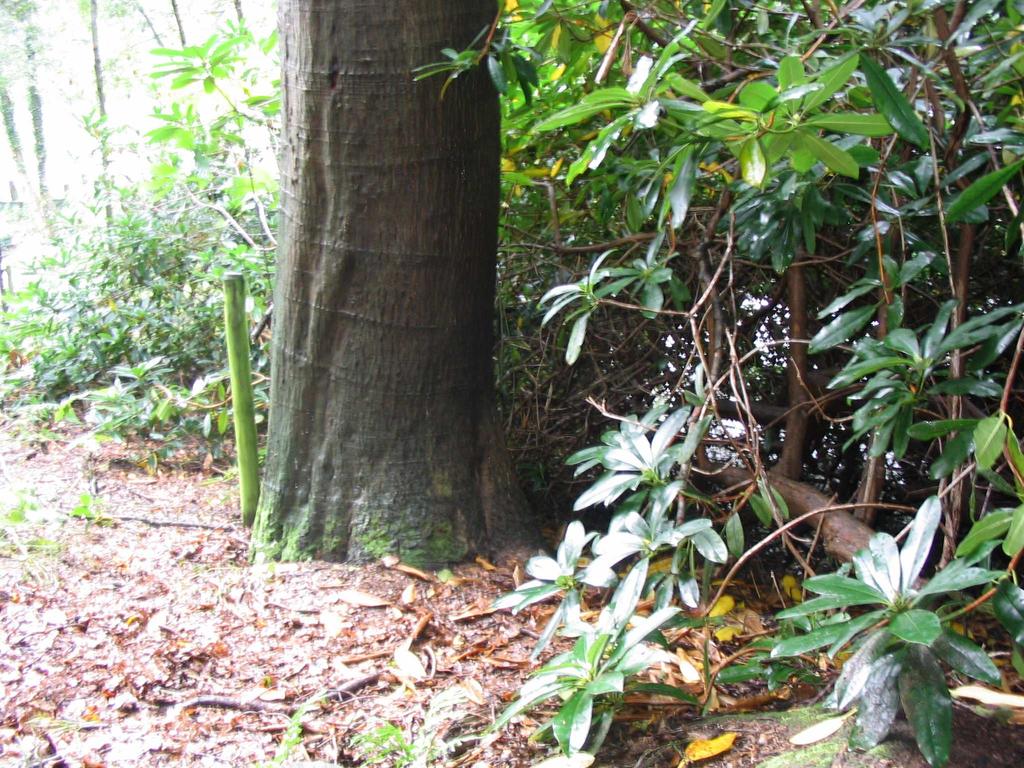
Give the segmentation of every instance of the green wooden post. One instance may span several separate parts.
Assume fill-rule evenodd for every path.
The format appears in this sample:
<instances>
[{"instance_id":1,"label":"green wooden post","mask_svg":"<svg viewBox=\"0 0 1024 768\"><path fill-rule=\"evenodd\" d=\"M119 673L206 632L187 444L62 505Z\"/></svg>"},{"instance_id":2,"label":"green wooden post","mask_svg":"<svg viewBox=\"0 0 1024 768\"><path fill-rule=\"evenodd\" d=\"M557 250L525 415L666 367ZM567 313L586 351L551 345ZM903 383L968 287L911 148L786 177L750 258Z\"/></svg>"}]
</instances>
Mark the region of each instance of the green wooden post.
<instances>
[{"instance_id":1,"label":"green wooden post","mask_svg":"<svg viewBox=\"0 0 1024 768\"><path fill-rule=\"evenodd\" d=\"M243 524L250 528L254 522L259 496L259 472L248 333L245 308L246 292L243 276L239 273L231 272L224 275L226 337L232 395L237 458L239 473L240 501Z\"/></svg>"}]
</instances>

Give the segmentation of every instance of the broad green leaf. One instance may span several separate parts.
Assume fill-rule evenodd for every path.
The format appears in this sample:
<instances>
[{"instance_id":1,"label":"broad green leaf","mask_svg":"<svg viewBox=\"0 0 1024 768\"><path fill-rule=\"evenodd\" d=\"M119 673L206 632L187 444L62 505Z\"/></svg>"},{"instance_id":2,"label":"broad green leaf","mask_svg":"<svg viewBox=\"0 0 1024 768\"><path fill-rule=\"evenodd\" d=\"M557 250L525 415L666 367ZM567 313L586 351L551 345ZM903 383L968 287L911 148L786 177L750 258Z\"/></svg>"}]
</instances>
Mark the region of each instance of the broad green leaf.
<instances>
[{"instance_id":1,"label":"broad green leaf","mask_svg":"<svg viewBox=\"0 0 1024 768\"><path fill-rule=\"evenodd\" d=\"M886 602L886 598L879 590L859 580L837 574L827 574L820 576L816 576L804 581L804 588L817 594L840 597L849 601L847 605L855 605Z\"/></svg>"},{"instance_id":2,"label":"broad green leaf","mask_svg":"<svg viewBox=\"0 0 1024 768\"><path fill-rule=\"evenodd\" d=\"M565 358L568 365L573 365L579 356L585 336L590 313L588 312L576 319L572 328L567 345Z\"/></svg>"},{"instance_id":3,"label":"broad green leaf","mask_svg":"<svg viewBox=\"0 0 1024 768\"><path fill-rule=\"evenodd\" d=\"M684 221L689 208L695 181L697 164L694 153L690 147L680 151L680 158L677 164L677 172L668 196L671 207L671 227L678 228Z\"/></svg>"},{"instance_id":4,"label":"broad green leaf","mask_svg":"<svg viewBox=\"0 0 1024 768\"><path fill-rule=\"evenodd\" d=\"M975 522L970 531L956 549L955 556L960 557L971 555L981 544L1003 536L1009 528L1015 510L1007 509L1000 509L992 512Z\"/></svg>"},{"instance_id":5,"label":"broad green leaf","mask_svg":"<svg viewBox=\"0 0 1024 768\"><path fill-rule=\"evenodd\" d=\"M724 527L724 532L726 544L730 555L734 558L740 557L745 550L744 533L742 522L738 513L734 513L727 521Z\"/></svg>"},{"instance_id":6,"label":"broad green leaf","mask_svg":"<svg viewBox=\"0 0 1024 768\"><path fill-rule=\"evenodd\" d=\"M860 166L849 153L832 143L807 130L798 130L795 145L809 152L818 160L822 162L832 171L855 179L859 177Z\"/></svg>"},{"instance_id":7,"label":"broad green leaf","mask_svg":"<svg viewBox=\"0 0 1024 768\"><path fill-rule=\"evenodd\" d=\"M739 158L743 180L751 186L759 188L763 185L767 174L767 164L763 149L759 139L755 137L749 137L740 148Z\"/></svg>"},{"instance_id":8,"label":"broad green leaf","mask_svg":"<svg viewBox=\"0 0 1024 768\"><path fill-rule=\"evenodd\" d=\"M1012 557L1016 555L1024 546L1024 503L1015 509L1002 546L1003 551L1007 556Z\"/></svg>"},{"instance_id":9,"label":"broad green leaf","mask_svg":"<svg viewBox=\"0 0 1024 768\"><path fill-rule=\"evenodd\" d=\"M508 84L504 70L500 61L494 56L487 56L487 64L488 72L497 91L501 94L506 94L508 90Z\"/></svg>"},{"instance_id":10,"label":"broad green leaf","mask_svg":"<svg viewBox=\"0 0 1024 768\"><path fill-rule=\"evenodd\" d=\"M958 671L975 679L997 686L1001 684L1001 676L998 669L985 651L959 633L944 629L941 635L932 643L932 649L939 658Z\"/></svg>"},{"instance_id":11,"label":"broad green leaf","mask_svg":"<svg viewBox=\"0 0 1024 768\"><path fill-rule=\"evenodd\" d=\"M1011 637L1017 645L1024 645L1024 591L1015 585L1009 580L1005 580L999 587L993 600L993 606L996 616L1009 632Z\"/></svg>"},{"instance_id":12,"label":"broad green leaf","mask_svg":"<svg viewBox=\"0 0 1024 768\"><path fill-rule=\"evenodd\" d=\"M552 721L552 729L557 741L565 754L572 754L577 752L583 747L590 730L593 707L593 696L585 691L577 691L561 708Z\"/></svg>"},{"instance_id":13,"label":"broad green leaf","mask_svg":"<svg viewBox=\"0 0 1024 768\"><path fill-rule=\"evenodd\" d=\"M787 638L775 644L770 654L773 658L777 657L794 656L832 644L845 628L840 624L831 624L807 634Z\"/></svg>"},{"instance_id":14,"label":"broad green leaf","mask_svg":"<svg viewBox=\"0 0 1024 768\"><path fill-rule=\"evenodd\" d=\"M961 193L957 197L945 211L946 222L954 222L960 220L975 209L987 202L1002 190L1002 189L1024 165L1024 158L998 170L985 175L974 182Z\"/></svg>"},{"instance_id":15,"label":"broad green leaf","mask_svg":"<svg viewBox=\"0 0 1024 768\"><path fill-rule=\"evenodd\" d=\"M911 426L908 431L912 438L918 440L931 440L953 432L971 429L978 423L976 419L952 419L943 420L919 422Z\"/></svg>"},{"instance_id":16,"label":"broad green leaf","mask_svg":"<svg viewBox=\"0 0 1024 768\"><path fill-rule=\"evenodd\" d=\"M962 560L954 560L931 578L918 593L918 598L946 592L963 590L968 588L985 584L1000 576L1001 572L976 567L966 566Z\"/></svg>"},{"instance_id":17,"label":"broad green leaf","mask_svg":"<svg viewBox=\"0 0 1024 768\"><path fill-rule=\"evenodd\" d=\"M842 309L857 298L879 288L881 284L875 280L868 281L858 281L851 289L834 300L824 308L817 313L817 318L822 319L835 313Z\"/></svg>"},{"instance_id":18,"label":"broad green leaf","mask_svg":"<svg viewBox=\"0 0 1024 768\"><path fill-rule=\"evenodd\" d=\"M917 512L907 537L900 552L901 577L900 582L900 591L905 593L911 589L919 576L928 556L934 536L942 517L941 502L937 496L932 496L925 501Z\"/></svg>"},{"instance_id":19,"label":"broad green leaf","mask_svg":"<svg viewBox=\"0 0 1024 768\"><path fill-rule=\"evenodd\" d=\"M975 457L979 469L989 469L1001 455L1005 443L1007 428L1005 421L1005 414L997 413L980 421L975 428L973 436L975 448Z\"/></svg>"},{"instance_id":20,"label":"broad green leaf","mask_svg":"<svg viewBox=\"0 0 1024 768\"><path fill-rule=\"evenodd\" d=\"M800 57L796 55L789 55L780 60L777 75L778 82L781 90L785 90L797 85L801 85L806 82L806 77L803 63Z\"/></svg>"},{"instance_id":21,"label":"broad green leaf","mask_svg":"<svg viewBox=\"0 0 1024 768\"><path fill-rule=\"evenodd\" d=\"M933 653L926 647L912 644L908 649L899 681L900 697L905 712L913 728L918 746L928 763L935 768L946 765L948 761L952 736L952 704L942 671Z\"/></svg>"},{"instance_id":22,"label":"broad green leaf","mask_svg":"<svg viewBox=\"0 0 1024 768\"><path fill-rule=\"evenodd\" d=\"M884 68L867 56L862 56L859 69L864 73L876 107L901 136L924 150L929 146L929 137L927 129L903 94L897 88Z\"/></svg>"},{"instance_id":23,"label":"broad green leaf","mask_svg":"<svg viewBox=\"0 0 1024 768\"><path fill-rule=\"evenodd\" d=\"M809 350L810 354L815 354L831 348L846 341L866 326L875 314L875 308L873 305L860 308L841 314L819 331L810 341Z\"/></svg>"},{"instance_id":24,"label":"broad green leaf","mask_svg":"<svg viewBox=\"0 0 1024 768\"><path fill-rule=\"evenodd\" d=\"M934 479L939 479L950 476L955 470L967 460L972 443L972 435L968 432L961 432L946 443L945 447L939 457L932 464L929 470L929 475Z\"/></svg>"},{"instance_id":25,"label":"broad green leaf","mask_svg":"<svg viewBox=\"0 0 1024 768\"><path fill-rule=\"evenodd\" d=\"M889 631L895 636L909 643L914 643L922 645L930 645L942 632L941 624L937 616L932 612L918 609L913 609L897 614L890 623Z\"/></svg>"},{"instance_id":26,"label":"broad green leaf","mask_svg":"<svg viewBox=\"0 0 1024 768\"><path fill-rule=\"evenodd\" d=\"M866 683L875 662L882 654L891 637L887 631L881 630L868 637L857 651L844 663L840 674L836 681L834 693L836 708L842 711L851 705L860 695Z\"/></svg>"},{"instance_id":27,"label":"broad green leaf","mask_svg":"<svg viewBox=\"0 0 1024 768\"><path fill-rule=\"evenodd\" d=\"M864 114L851 112L840 112L813 116L805 121L804 125L833 132L874 137L883 137L893 133L893 128L881 113Z\"/></svg>"},{"instance_id":28,"label":"broad green leaf","mask_svg":"<svg viewBox=\"0 0 1024 768\"><path fill-rule=\"evenodd\" d=\"M809 112L827 101L841 88L845 85L858 66L859 58L857 54L851 54L819 73L814 80L821 85L820 90L813 92L806 97L803 104L803 109Z\"/></svg>"},{"instance_id":29,"label":"broad green leaf","mask_svg":"<svg viewBox=\"0 0 1024 768\"><path fill-rule=\"evenodd\" d=\"M711 530L702 530L693 535L691 539L699 552L706 559L714 563L725 563L728 559L729 553L724 542L718 534Z\"/></svg>"},{"instance_id":30,"label":"broad green leaf","mask_svg":"<svg viewBox=\"0 0 1024 768\"><path fill-rule=\"evenodd\" d=\"M899 709L899 696L898 681L902 666L902 655L887 653L874 661L871 665L858 702L857 717L850 741L853 746L859 749L870 749L878 745L888 736Z\"/></svg>"}]
</instances>

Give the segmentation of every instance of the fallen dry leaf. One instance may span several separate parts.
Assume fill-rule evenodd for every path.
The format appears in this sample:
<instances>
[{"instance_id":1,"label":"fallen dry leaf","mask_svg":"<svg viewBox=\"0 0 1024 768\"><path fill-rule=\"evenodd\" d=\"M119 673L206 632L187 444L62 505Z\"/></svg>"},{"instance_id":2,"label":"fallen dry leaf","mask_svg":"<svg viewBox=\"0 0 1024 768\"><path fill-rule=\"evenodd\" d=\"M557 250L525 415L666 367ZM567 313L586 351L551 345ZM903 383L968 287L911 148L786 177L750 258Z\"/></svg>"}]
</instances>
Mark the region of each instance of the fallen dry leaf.
<instances>
[{"instance_id":1,"label":"fallen dry leaf","mask_svg":"<svg viewBox=\"0 0 1024 768\"><path fill-rule=\"evenodd\" d=\"M346 619L336 612L324 609L320 612L319 617L320 624L324 627L325 635L330 638L338 637L344 629L347 623Z\"/></svg>"},{"instance_id":2,"label":"fallen dry leaf","mask_svg":"<svg viewBox=\"0 0 1024 768\"><path fill-rule=\"evenodd\" d=\"M417 595L416 587L414 583L410 583L403 591L401 595L400 600L404 605L408 605L416 601Z\"/></svg>"},{"instance_id":3,"label":"fallen dry leaf","mask_svg":"<svg viewBox=\"0 0 1024 768\"><path fill-rule=\"evenodd\" d=\"M559 755L547 759L539 763L534 764L533 768L587 768L594 763L595 757L589 753L583 752L579 752L569 756L563 755Z\"/></svg>"},{"instance_id":4,"label":"fallen dry leaf","mask_svg":"<svg viewBox=\"0 0 1024 768\"><path fill-rule=\"evenodd\" d=\"M475 678L466 678L459 682L460 687L464 690L470 701L480 706L485 705L486 701L482 685Z\"/></svg>"},{"instance_id":5,"label":"fallen dry leaf","mask_svg":"<svg viewBox=\"0 0 1024 768\"><path fill-rule=\"evenodd\" d=\"M840 730L852 712L839 716L830 718L814 724L802 730L790 737L789 742L795 745L802 746L813 744L825 740Z\"/></svg>"},{"instance_id":6,"label":"fallen dry leaf","mask_svg":"<svg viewBox=\"0 0 1024 768\"><path fill-rule=\"evenodd\" d=\"M677 647L675 655L674 661L679 670L684 683L689 684L695 684L701 682L702 676L699 670L693 662L688 657L683 649Z\"/></svg>"},{"instance_id":7,"label":"fallen dry leaf","mask_svg":"<svg viewBox=\"0 0 1024 768\"><path fill-rule=\"evenodd\" d=\"M394 570L402 572L428 582L432 582L435 580L433 576L417 568L398 562L391 566Z\"/></svg>"},{"instance_id":8,"label":"fallen dry leaf","mask_svg":"<svg viewBox=\"0 0 1024 768\"><path fill-rule=\"evenodd\" d=\"M492 563L481 556L475 556L475 562L487 571L495 571L496 567Z\"/></svg>"},{"instance_id":9,"label":"fallen dry leaf","mask_svg":"<svg viewBox=\"0 0 1024 768\"><path fill-rule=\"evenodd\" d=\"M678 765L684 766L691 762L699 761L713 757L728 751L733 745L738 734L734 732L726 732L714 738L697 740L692 742L685 747L684 758Z\"/></svg>"},{"instance_id":10,"label":"fallen dry leaf","mask_svg":"<svg viewBox=\"0 0 1024 768\"><path fill-rule=\"evenodd\" d=\"M427 672L419 658L416 654L406 648L400 647L394 651L394 661L400 673L406 678L410 680L420 680L427 677Z\"/></svg>"},{"instance_id":11,"label":"fallen dry leaf","mask_svg":"<svg viewBox=\"0 0 1024 768\"><path fill-rule=\"evenodd\" d=\"M1024 708L1024 696L1006 693L976 685L968 685L952 689L949 693L955 698L965 698L974 700L988 705L1012 708Z\"/></svg>"},{"instance_id":12,"label":"fallen dry leaf","mask_svg":"<svg viewBox=\"0 0 1024 768\"><path fill-rule=\"evenodd\" d=\"M390 601L362 591L353 589L346 589L339 592L336 597L340 600L354 606L367 607L382 607L390 605Z\"/></svg>"}]
</instances>

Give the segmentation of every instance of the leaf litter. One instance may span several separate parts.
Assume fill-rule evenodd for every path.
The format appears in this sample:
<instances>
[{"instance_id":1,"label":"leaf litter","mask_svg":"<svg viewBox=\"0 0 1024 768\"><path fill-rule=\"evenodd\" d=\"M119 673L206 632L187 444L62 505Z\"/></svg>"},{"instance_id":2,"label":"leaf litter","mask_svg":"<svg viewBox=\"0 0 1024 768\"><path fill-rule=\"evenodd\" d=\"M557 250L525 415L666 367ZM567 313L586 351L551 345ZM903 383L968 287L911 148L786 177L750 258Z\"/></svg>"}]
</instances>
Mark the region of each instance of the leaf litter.
<instances>
[{"instance_id":1,"label":"leaf litter","mask_svg":"<svg viewBox=\"0 0 1024 768\"><path fill-rule=\"evenodd\" d=\"M25 523L0 527L0 764L114 766L440 765L473 768L589 765L590 756L552 757L549 747L527 740L543 719L524 714L501 734L479 736L531 672L530 651L552 608L542 603L515 615L491 609L492 598L513 588L522 577L517 563L478 559L440 577L395 560L362 566L325 563L248 563L247 535L234 510L234 484L205 465L164 464L156 475L139 469L125 445L97 444L70 430L54 440L25 439L10 423L0 428L0 519L15 506L29 508ZM744 768L795 747L787 740L801 728L761 715L701 721L694 710L653 694L631 699L595 764L657 768L698 760L701 766ZM816 691L796 683L768 692L761 680L737 685L716 685L705 699L720 712L786 708ZM670 638L676 650L647 674L701 697L700 657L706 638L698 632ZM996 725L985 719L983 727L958 728L953 755L972 755L966 766L997 765L1024 740L1000 739L1004 751L987 763L978 758L994 748L990 735L972 746L970 737ZM763 634L758 611L747 608L742 621L724 615L737 631L710 647L712 665L728 658L732 639ZM564 649L569 641L558 640L546 656ZM71 516L85 507L88 517Z\"/></svg>"}]
</instances>

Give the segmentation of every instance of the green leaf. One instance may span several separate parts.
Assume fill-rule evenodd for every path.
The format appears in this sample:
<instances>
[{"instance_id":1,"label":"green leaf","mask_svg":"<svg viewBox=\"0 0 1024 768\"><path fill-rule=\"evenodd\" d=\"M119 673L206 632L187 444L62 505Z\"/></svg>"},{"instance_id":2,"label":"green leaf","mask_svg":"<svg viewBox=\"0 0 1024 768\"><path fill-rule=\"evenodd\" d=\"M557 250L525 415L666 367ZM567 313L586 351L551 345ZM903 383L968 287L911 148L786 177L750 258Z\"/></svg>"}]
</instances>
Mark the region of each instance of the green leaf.
<instances>
[{"instance_id":1,"label":"green leaf","mask_svg":"<svg viewBox=\"0 0 1024 768\"><path fill-rule=\"evenodd\" d=\"M1005 538L1003 542L1002 549L1007 556L1012 557L1016 555L1024 546L1024 503L1015 509Z\"/></svg>"},{"instance_id":2,"label":"green leaf","mask_svg":"<svg viewBox=\"0 0 1024 768\"><path fill-rule=\"evenodd\" d=\"M903 94L898 90L886 71L868 56L862 56L859 68L864 74L875 105L901 137L923 149L929 147L929 135L927 129Z\"/></svg>"},{"instance_id":3,"label":"green leaf","mask_svg":"<svg viewBox=\"0 0 1024 768\"><path fill-rule=\"evenodd\" d=\"M834 172L856 179L859 177L860 166L852 156L843 149L807 130L799 130L794 145L808 152Z\"/></svg>"},{"instance_id":4,"label":"green leaf","mask_svg":"<svg viewBox=\"0 0 1024 768\"><path fill-rule=\"evenodd\" d=\"M997 194L1024 165L1024 158L998 170L985 175L974 182L961 193L957 197L945 211L946 222L954 222L963 218L980 206L986 203Z\"/></svg>"},{"instance_id":5,"label":"green leaf","mask_svg":"<svg viewBox=\"0 0 1024 768\"><path fill-rule=\"evenodd\" d=\"M946 765L948 761L952 736L952 704L942 671L933 653L926 647L912 644L908 649L902 672L899 680L900 698L905 712L913 728L918 746L928 763L935 768Z\"/></svg>"},{"instance_id":6,"label":"green leaf","mask_svg":"<svg viewBox=\"0 0 1024 768\"><path fill-rule=\"evenodd\" d=\"M559 111L539 122L533 127L533 132L541 132L555 129L579 123L607 109L613 109L630 108L638 104L637 97L620 87L615 87L598 90L586 95L578 103Z\"/></svg>"},{"instance_id":7,"label":"green leaf","mask_svg":"<svg viewBox=\"0 0 1024 768\"><path fill-rule=\"evenodd\" d=\"M859 580L833 573L813 577L806 580L803 585L808 590L818 594L839 597L848 600L848 605L855 605L877 603L885 603L886 599L884 594L875 588Z\"/></svg>"},{"instance_id":8,"label":"green leaf","mask_svg":"<svg viewBox=\"0 0 1024 768\"><path fill-rule=\"evenodd\" d=\"M833 132L874 137L883 137L893 133L893 128L882 114L877 113L867 114L848 112L840 112L813 116L805 121L804 125Z\"/></svg>"},{"instance_id":9,"label":"green leaf","mask_svg":"<svg viewBox=\"0 0 1024 768\"><path fill-rule=\"evenodd\" d=\"M979 469L989 469L1002 453L1007 431L1004 414L997 413L980 421L975 428L973 436L975 448L975 457Z\"/></svg>"},{"instance_id":10,"label":"green leaf","mask_svg":"<svg viewBox=\"0 0 1024 768\"><path fill-rule=\"evenodd\" d=\"M688 147L680 152L680 157L677 163L676 175L672 186L668 193L668 197L672 212L671 219L671 226L675 228L679 227L685 219L690 204L696 176L697 163L692 148Z\"/></svg>"},{"instance_id":11,"label":"green leaf","mask_svg":"<svg viewBox=\"0 0 1024 768\"><path fill-rule=\"evenodd\" d=\"M1009 509L1002 509L991 512L975 522L970 531L957 548L955 554L957 558L969 555L975 551L981 544L1003 536L1009 528L1014 511Z\"/></svg>"},{"instance_id":12,"label":"green leaf","mask_svg":"<svg viewBox=\"0 0 1024 768\"><path fill-rule=\"evenodd\" d=\"M987 583L1000 576L1001 572L976 567L966 566L962 560L954 560L934 575L919 591L915 603L925 596L961 590Z\"/></svg>"},{"instance_id":13,"label":"green leaf","mask_svg":"<svg viewBox=\"0 0 1024 768\"><path fill-rule=\"evenodd\" d=\"M500 61L494 56L486 56L488 72L497 91L501 94L506 94L508 90L508 84L504 70Z\"/></svg>"},{"instance_id":14,"label":"green leaf","mask_svg":"<svg viewBox=\"0 0 1024 768\"><path fill-rule=\"evenodd\" d=\"M844 626L840 624L831 624L807 634L787 638L776 643L771 652L772 658L799 655L831 644L844 632Z\"/></svg>"},{"instance_id":15,"label":"green leaf","mask_svg":"<svg viewBox=\"0 0 1024 768\"><path fill-rule=\"evenodd\" d=\"M875 660L871 665L859 698L857 718L850 740L851 745L859 749L870 749L878 745L888 736L899 710L899 696L898 681L902 666L902 654L888 653Z\"/></svg>"},{"instance_id":16,"label":"green leaf","mask_svg":"<svg viewBox=\"0 0 1024 768\"><path fill-rule=\"evenodd\" d=\"M749 500L750 505L756 516L761 524L769 528L772 525L773 515L771 504L759 492L752 495Z\"/></svg>"},{"instance_id":17,"label":"green leaf","mask_svg":"<svg viewBox=\"0 0 1024 768\"><path fill-rule=\"evenodd\" d=\"M859 58L857 54L852 54L840 60L830 67L822 71L815 79L822 87L818 90L808 95L804 100L803 109L809 112L829 100L849 79L853 72L857 69Z\"/></svg>"},{"instance_id":18,"label":"green leaf","mask_svg":"<svg viewBox=\"0 0 1024 768\"><path fill-rule=\"evenodd\" d=\"M890 623L889 631L895 636L909 643L913 643L929 646L942 632L941 624L937 616L932 612L919 609L913 609L897 614Z\"/></svg>"},{"instance_id":19,"label":"green leaf","mask_svg":"<svg viewBox=\"0 0 1024 768\"><path fill-rule=\"evenodd\" d=\"M743 553L745 548L744 537L744 532L742 522L738 513L734 513L727 521L724 527L724 532L726 544L730 555L734 558L739 558Z\"/></svg>"},{"instance_id":20,"label":"green leaf","mask_svg":"<svg viewBox=\"0 0 1024 768\"><path fill-rule=\"evenodd\" d=\"M947 442L945 447L939 457L932 464L929 470L929 475L934 479L940 479L950 475L962 464L967 460L972 443L972 434L967 432L961 432Z\"/></svg>"},{"instance_id":21,"label":"green leaf","mask_svg":"<svg viewBox=\"0 0 1024 768\"><path fill-rule=\"evenodd\" d=\"M759 139L755 137L750 137L741 146L739 157L743 180L753 187L760 188L764 183L767 173L767 165L763 149Z\"/></svg>"},{"instance_id":22,"label":"green leaf","mask_svg":"<svg viewBox=\"0 0 1024 768\"><path fill-rule=\"evenodd\" d=\"M787 55L779 63L779 68L777 74L778 82L781 90L785 90L793 86L800 85L806 82L806 77L803 63L801 59L798 55Z\"/></svg>"},{"instance_id":23,"label":"green leaf","mask_svg":"<svg viewBox=\"0 0 1024 768\"><path fill-rule=\"evenodd\" d=\"M810 340L809 353L814 354L824 351L844 342L867 325L875 314L875 307L872 305L853 310L840 315L824 327Z\"/></svg>"},{"instance_id":24,"label":"green leaf","mask_svg":"<svg viewBox=\"0 0 1024 768\"><path fill-rule=\"evenodd\" d=\"M583 747L590 730L593 707L593 697L585 691L577 691L561 708L552 721L552 730L563 752L570 755L578 751Z\"/></svg>"},{"instance_id":25,"label":"green leaf","mask_svg":"<svg viewBox=\"0 0 1024 768\"><path fill-rule=\"evenodd\" d=\"M883 653L891 637L887 631L881 630L868 637L857 651L844 663L840 674L836 681L834 693L837 709L844 710L859 697L867 681L875 662Z\"/></svg>"},{"instance_id":26,"label":"green leaf","mask_svg":"<svg viewBox=\"0 0 1024 768\"><path fill-rule=\"evenodd\" d=\"M1001 676L998 669L985 651L959 633L944 628L942 634L932 643L932 649L939 658L958 671L975 679L997 686L1001 684Z\"/></svg>"},{"instance_id":27,"label":"green leaf","mask_svg":"<svg viewBox=\"0 0 1024 768\"><path fill-rule=\"evenodd\" d=\"M948 420L927 421L916 423L909 428L908 433L913 439L925 441L941 437L952 432L972 429L978 423L976 419L952 419Z\"/></svg>"},{"instance_id":28,"label":"green leaf","mask_svg":"<svg viewBox=\"0 0 1024 768\"><path fill-rule=\"evenodd\" d=\"M579 356L586 332L587 324L590 313L585 313L576 319L571 331L567 345L565 358L568 365L573 365Z\"/></svg>"},{"instance_id":29,"label":"green leaf","mask_svg":"<svg viewBox=\"0 0 1024 768\"><path fill-rule=\"evenodd\" d=\"M921 572L930 551L934 535L941 521L942 513L941 502L937 496L931 496L922 505L916 514L900 553L900 591L904 593L910 591Z\"/></svg>"},{"instance_id":30,"label":"green leaf","mask_svg":"<svg viewBox=\"0 0 1024 768\"><path fill-rule=\"evenodd\" d=\"M1010 634L1016 645L1024 645L1024 591L1015 585L1009 580L1005 580L999 587L993 599L993 608L997 617Z\"/></svg>"}]
</instances>

